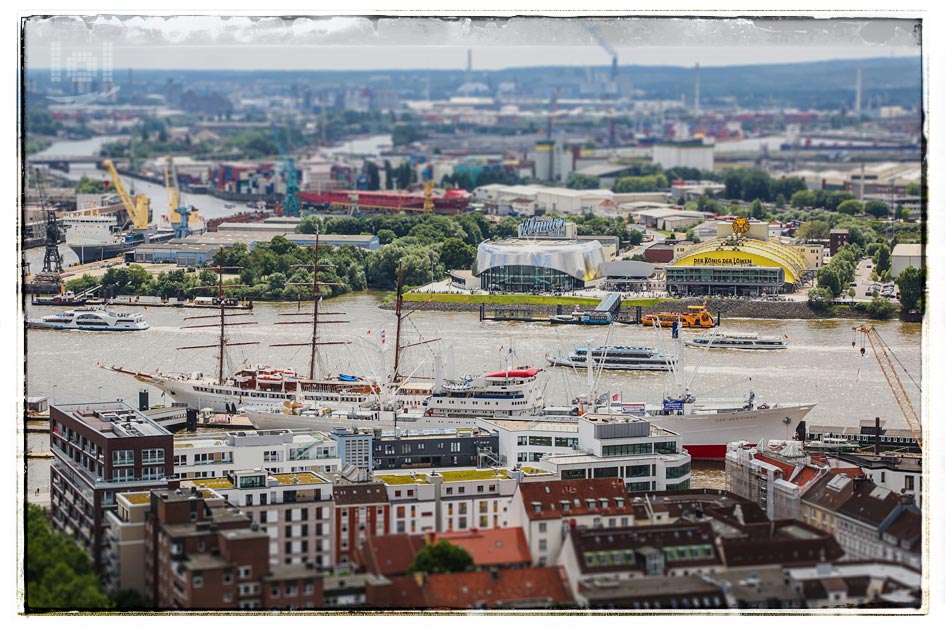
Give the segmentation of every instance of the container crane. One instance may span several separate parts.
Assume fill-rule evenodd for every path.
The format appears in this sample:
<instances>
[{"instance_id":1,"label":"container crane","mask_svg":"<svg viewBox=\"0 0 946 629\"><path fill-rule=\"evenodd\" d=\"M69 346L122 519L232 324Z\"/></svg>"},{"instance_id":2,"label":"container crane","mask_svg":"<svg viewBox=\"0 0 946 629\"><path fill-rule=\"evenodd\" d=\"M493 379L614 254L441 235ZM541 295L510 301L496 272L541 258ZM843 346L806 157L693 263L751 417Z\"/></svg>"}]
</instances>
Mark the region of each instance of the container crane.
<instances>
[{"instance_id":1,"label":"container crane","mask_svg":"<svg viewBox=\"0 0 946 629\"><path fill-rule=\"evenodd\" d=\"M147 229L149 221L149 209L150 201L149 197L143 194L138 194L134 202L126 190L117 171L112 161L107 159L102 162L103 167L108 171L112 180L113 184L121 199L127 213L135 228L136 229Z\"/></svg>"},{"instance_id":2,"label":"container crane","mask_svg":"<svg viewBox=\"0 0 946 629\"><path fill-rule=\"evenodd\" d=\"M294 217L298 217L301 215L299 203L296 195L299 190L297 172L295 168L293 158L289 156L283 147L275 124L273 123L271 127L275 142L279 152L283 160L283 175L286 187L286 191L283 204L284 212L285 216Z\"/></svg>"},{"instance_id":3,"label":"container crane","mask_svg":"<svg viewBox=\"0 0 946 629\"><path fill-rule=\"evenodd\" d=\"M863 334L867 339L884 376L919 448L922 452L923 447L922 440L922 426L919 416L910 400L890 358L886 345L876 331L873 325L862 325L851 328L856 332ZM862 343L861 352L862 357L867 351ZM851 345L857 345L855 340Z\"/></svg>"}]
</instances>

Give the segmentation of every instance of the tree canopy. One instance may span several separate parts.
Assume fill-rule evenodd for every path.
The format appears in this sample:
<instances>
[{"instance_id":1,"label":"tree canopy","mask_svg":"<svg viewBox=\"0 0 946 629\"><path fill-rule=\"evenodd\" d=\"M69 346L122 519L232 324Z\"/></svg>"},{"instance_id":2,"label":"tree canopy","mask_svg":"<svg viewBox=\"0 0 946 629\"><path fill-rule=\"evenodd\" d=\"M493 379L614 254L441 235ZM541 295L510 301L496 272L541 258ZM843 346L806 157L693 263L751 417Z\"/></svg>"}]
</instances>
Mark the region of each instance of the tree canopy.
<instances>
[{"instance_id":1,"label":"tree canopy","mask_svg":"<svg viewBox=\"0 0 946 629\"><path fill-rule=\"evenodd\" d=\"M108 609L113 608L113 603L104 591L88 557L71 539L51 528L46 509L28 503L26 518L26 548L25 559L26 607L28 611Z\"/></svg>"},{"instance_id":2,"label":"tree canopy","mask_svg":"<svg viewBox=\"0 0 946 629\"><path fill-rule=\"evenodd\" d=\"M445 540L442 540L434 544L425 547L419 551L408 570L412 573L416 572L433 573L450 573L467 571L473 568L474 562L468 551Z\"/></svg>"}]
</instances>

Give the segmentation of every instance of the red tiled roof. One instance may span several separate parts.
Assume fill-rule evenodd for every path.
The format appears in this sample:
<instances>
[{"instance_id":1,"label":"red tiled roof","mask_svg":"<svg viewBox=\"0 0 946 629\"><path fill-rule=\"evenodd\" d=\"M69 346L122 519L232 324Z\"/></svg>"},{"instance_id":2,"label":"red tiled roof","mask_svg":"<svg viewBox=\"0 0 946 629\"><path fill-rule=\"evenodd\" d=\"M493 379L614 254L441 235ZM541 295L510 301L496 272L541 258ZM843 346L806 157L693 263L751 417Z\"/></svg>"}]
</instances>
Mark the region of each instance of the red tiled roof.
<instances>
[{"instance_id":1,"label":"red tiled roof","mask_svg":"<svg viewBox=\"0 0 946 629\"><path fill-rule=\"evenodd\" d=\"M779 468L782 471L784 480L790 480L795 470L795 466L791 464L773 458L761 453L755 453L754 458L763 462Z\"/></svg>"},{"instance_id":2,"label":"red tiled roof","mask_svg":"<svg viewBox=\"0 0 946 629\"><path fill-rule=\"evenodd\" d=\"M384 536L372 536L368 538L360 552L361 562L367 573L388 576L406 574L417 554L426 544L424 535L396 534L391 534Z\"/></svg>"},{"instance_id":3,"label":"red tiled roof","mask_svg":"<svg viewBox=\"0 0 946 629\"><path fill-rule=\"evenodd\" d=\"M817 478L820 471L820 469L809 466L805 466L796 476L792 481L796 486L803 487Z\"/></svg>"},{"instance_id":4,"label":"red tiled roof","mask_svg":"<svg viewBox=\"0 0 946 629\"><path fill-rule=\"evenodd\" d=\"M457 546L464 548L473 558L475 565L479 567L486 567L500 565L531 564L531 554L522 527L479 530L475 529L468 531L446 532L432 535L429 543L445 540Z\"/></svg>"},{"instance_id":5,"label":"red tiled roof","mask_svg":"<svg viewBox=\"0 0 946 629\"><path fill-rule=\"evenodd\" d=\"M564 575L559 567L532 567L527 568L429 575L424 587L428 606L432 608L464 609L482 606L489 608L503 607L516 602L545 599L555 603L566 603L571 601L572 597Z\"/></svg>"},{"instance_id":6,"label":"red tiled roof","mask_svg":"<svg viewBox=\"0 0 946 629\"><path fill-rule=\"evenodd\" d=\"M630 505L623 480L618 479L603 478L599 479L564 480L522 483L519 487L527 517L531 520L554 519L584 515L629 515L633 513L633 509ZM608 499L608 508L601 508L601 498ZM623 507L616 507L617 500L622 500ZM594 500L594 508L589 506L589 500ZM567 510L563 503L567 503Z\"/></svg>"}]
</instances>

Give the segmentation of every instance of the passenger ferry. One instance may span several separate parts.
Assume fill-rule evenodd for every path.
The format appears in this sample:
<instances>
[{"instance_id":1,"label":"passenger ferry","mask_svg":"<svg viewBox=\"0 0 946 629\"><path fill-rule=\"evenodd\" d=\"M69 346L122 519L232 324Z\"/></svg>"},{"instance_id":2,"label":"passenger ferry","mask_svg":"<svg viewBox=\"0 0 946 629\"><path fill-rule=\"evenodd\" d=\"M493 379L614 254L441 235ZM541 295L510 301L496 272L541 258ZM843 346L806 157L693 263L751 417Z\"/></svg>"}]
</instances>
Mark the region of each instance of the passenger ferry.
<instances>
[{"instance_id":1,"label":"passenger ferry","mask_svg":"<svg viewBox=\"0 0 946 629\"><path fill-rule=\"evenodd\" d=\"M458 380L447 382L435 382L433 391L426 403L425 417L489 417L498 418L541 413L544 406L543 394L536 384L537 377L542 369L525 366L481 375L476 377L468 376Z\"/></svg>"},{"instance_id":2,"label":"passenger ferry","mask_svg":"<svg viewBox=\"0 0 946 629\"><path fill-rule=\"evenodd\" d=\"M770 336L761 336L755 333L743 333L721 332L717 333L700 334L684 340L685 344L692 347L705 347L711 349L767 350L787 349L787 336L780 337Z\"/></svg>"},{"instance_id":3,"label":"passenger ferry","mask_svg":"<svg viewBox=\"0 0 946 629\"><path fill-rule=\"evenodd\" d=\"M706 303L698 306L692 305L687 307L687 312L680 313L676 312L661 312L644 315L641 320L642 324L651 326L658 325L661 327L671 328L675 323L684 328L712 328L717 324L706 307Z\"/></svg>"},{"instance_id":4,"label":"passenger ferry","mask_svg":"<svg viewBox=\"0 0 946 629\"><path fill-rule=\"evenodd\" d=\"M144 321L142 314L137 312L133 313L118 312L99 307L88 307L70 310L36 319L27 319L27 327L38 329L73 330L108 331L140 331L149 329L149 324Z\"/></svg>"},{"instance_id":5,"label":"passenger ferry","mask_svg":"<svg viewBox=\"0 0 946 629\"><path fill-rule=\"evenodd\" d=\"M809 441L805 445L806 450L830 452L855 452L861 449L861 445L855 442L843 438L825 437L820 440Z\"/></svg>"},{"instance_id":6,"label":"passenger ferry","mask_svg":"<svg viewBox=\"0 0 946 629\"><path fill-rule=\"evenodd\" d=\"M676 358L655 348L643 347L613 346L591 347L590 358L593 366L600 369L629 370L670 371ZM589 350L585 347L576 347L574 351L563 357L549 356L545 357L551 366L566 366L583 368L589 365Z\"/></svg>"}]
</instances>

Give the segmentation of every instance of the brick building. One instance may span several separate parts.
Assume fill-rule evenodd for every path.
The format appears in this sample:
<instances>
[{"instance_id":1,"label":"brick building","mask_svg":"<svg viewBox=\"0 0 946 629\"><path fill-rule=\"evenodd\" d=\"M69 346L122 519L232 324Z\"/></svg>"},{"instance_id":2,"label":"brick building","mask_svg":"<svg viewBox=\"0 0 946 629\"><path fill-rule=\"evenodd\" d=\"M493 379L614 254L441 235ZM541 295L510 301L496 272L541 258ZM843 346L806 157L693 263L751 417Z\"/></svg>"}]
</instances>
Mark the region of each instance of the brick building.
<instances>
[{"instance_id":1,"label":"brick building","mask_svg":"<svg viewBox=\"0 0 946 629\"><path fill-rule=\"evenodd\" d=\"M262 609L313 609L322 607L322 579L313 566L300 564L271 566L269 559L269 536L245 515L227 505L223 497L212 490L173 487L151 493L150 508L145 521L144 569L146 599L157 609L205 609L209 610Z\"/></svg>"},{"instance_id":2,"label":"brick building","mask_svg":"<svg viewBox=\"0 0 946 629\"><path fill-rule=\"evenodd\" d=\"M53 455L50 473L51 517L54 528L73 538L89 555L97 572L103 569L103 552L107 543L104 537L106 512L116 508L115 495L120 492L144 490L166 486L166 479L173 475L173 439L170 432L122 401L52 406L50 410L50 449Z\"/></svg>"},{"instance_id":3,"label":"brick building","mask_svg":"<svg viewBox=\"0 0 946 629\"><path fill-rule=\"evenodd\" d=\"M368 537L382 536L389 533L390 511L390 503L385 485L379 482L361 483L349 483L342 480L335 486L334 497L334 555L335 565L343 569L348 569L354 562L356 550L361 549Z\"/></svg>"}]
</instances>

